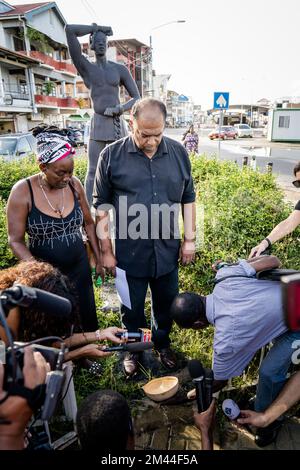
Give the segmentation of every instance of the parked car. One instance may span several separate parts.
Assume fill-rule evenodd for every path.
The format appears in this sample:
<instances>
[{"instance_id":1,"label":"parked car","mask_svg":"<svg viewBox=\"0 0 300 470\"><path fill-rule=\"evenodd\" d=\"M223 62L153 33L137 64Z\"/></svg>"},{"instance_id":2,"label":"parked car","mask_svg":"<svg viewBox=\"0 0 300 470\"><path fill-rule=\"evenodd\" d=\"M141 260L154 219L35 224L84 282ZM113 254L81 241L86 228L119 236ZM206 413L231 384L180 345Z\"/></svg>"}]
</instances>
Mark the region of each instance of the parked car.
<instances>
[{"instance_id":1,"label":"parked car","mask_svg":"<svg viewBox=\"0 0 300 470\"><path fill-rule=\"evenodd\" d=\"M235 128L231 126L221 126L220 137L220 139L226 140L227 139L233 139L237 138L237 132ZM219 139L219 127L216 127L215 129L208 134L208 136L211 140L218 139Z\"/></svg>"},{"instance_id":2,"label":"parked car","mask_svg":"<svg viewBox=\"0 0 300 470\"><path fill-rule=\"evenodd\" d=\"M252 138L253 136L253 130L249 125L245 124L235 124L234 126L237 132L239 138L240 137L248 137Z\"/></svg>"},{"instance_id":3,"label":"parked car","mask_svg":"<svg viewBox=\"0 0 300 470\"><path fill-rule=\"evenodd\" d=\"M34 136L30 133L16 133L14 134L8 134L0 135L0 157L7 161L12 160L19 159L32 154L36 153L37 147L36 140Z\"/></svg>"},{"instance_id":4,"label":"parked car","mask_svg":"<svg viewBox=\"0 0 300 470\"><path fill-rule=\"evenodd\" d=\"M64 130L72 145L75 147L82 145L84 145L84 141L83 132L78 129L74 128L66 128Z\"/></svg>"}]
</instances>

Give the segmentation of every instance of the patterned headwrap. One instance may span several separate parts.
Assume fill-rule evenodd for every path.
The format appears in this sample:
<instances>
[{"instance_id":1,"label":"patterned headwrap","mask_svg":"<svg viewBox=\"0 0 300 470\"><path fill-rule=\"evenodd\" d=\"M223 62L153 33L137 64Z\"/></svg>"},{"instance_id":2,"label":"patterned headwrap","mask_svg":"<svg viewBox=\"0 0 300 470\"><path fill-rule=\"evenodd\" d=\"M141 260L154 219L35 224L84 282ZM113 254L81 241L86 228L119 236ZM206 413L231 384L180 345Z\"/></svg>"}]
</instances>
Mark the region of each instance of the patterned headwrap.
<instances>
[{"instance_id":1,"label":"patterned headwrap","mask_svg":"<svg viewBox=\"0 0 300 470\"><path fill-rule=\"evenodd\" d=\"M52 127L47 127L43 129L39 128L40 132L38 131L33 132L37 140L37 158L39 163L48 164L62 159L70 155L75 154L75 150L70 143L70 141L67 136L62 133L60 133L59 129Z\"/></svg>"}]
</instances>

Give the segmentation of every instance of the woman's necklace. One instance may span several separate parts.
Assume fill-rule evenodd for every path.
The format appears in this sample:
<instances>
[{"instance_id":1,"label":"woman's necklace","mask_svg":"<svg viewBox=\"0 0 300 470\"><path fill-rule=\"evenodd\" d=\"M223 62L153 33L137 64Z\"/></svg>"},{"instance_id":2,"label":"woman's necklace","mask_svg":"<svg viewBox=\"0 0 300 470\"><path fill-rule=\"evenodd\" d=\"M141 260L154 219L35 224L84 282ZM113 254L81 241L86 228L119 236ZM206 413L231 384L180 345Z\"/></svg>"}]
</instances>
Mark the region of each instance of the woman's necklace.
<instances>
[{"instance_id":1,"label":"woman's necklace","mask_svg":"<svg viewBox=\"0 0 300 470\"><path fill-rule=\"evenodd\" d=\"M48 197L45 191L44 190L42 183L41 175L39 173L38 177L39 181L39 185L46 200L51 209L56 213L62 218L63 218L64 206L64 188L62 188L62 205L61 209L57 209L54 207L53 206L48 198Z\"/></svg>"}]
</instances>

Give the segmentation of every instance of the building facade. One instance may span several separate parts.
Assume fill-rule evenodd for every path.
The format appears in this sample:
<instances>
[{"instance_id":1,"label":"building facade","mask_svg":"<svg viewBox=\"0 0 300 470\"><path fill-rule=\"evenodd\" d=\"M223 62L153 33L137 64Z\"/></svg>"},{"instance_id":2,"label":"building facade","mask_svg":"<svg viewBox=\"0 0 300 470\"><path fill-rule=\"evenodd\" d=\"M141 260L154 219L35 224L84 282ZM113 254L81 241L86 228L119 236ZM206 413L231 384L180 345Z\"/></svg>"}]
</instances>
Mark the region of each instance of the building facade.
<instances>
[{"instance_id":1,"label":"building facade","mask_svg":"<svg viewBox=\"0 0 300 470\"><path fill-rule=\"evenodd\" d=\"M163 74L159 75L154 75L152 79L153 79L153 96L158 99L162 101L166 105L167 105L168 95L168 83L170 79L171 75Z\"/></svg>"},{"instance_id":2,"label":"building facade","mask_svg":"<svg viewBox=\"0 0 300 470\"><path fill-rule=\"evenodd\" d=\"M0 107L2 127L1 132L9 129L13 132L28 131L40 122L65 126L65 116L76 112L78 105L76 98L76 82L77 72L70 60L64 28L66 23L55 2L47 2L23 5L10 5L6 2L0 0L0 44L1 48L0 61Z\"/></svg>"},{"instance_id":3,"label":"building facade","mask_svg":"<svg viewBox=\"0 0 300 470\"><path fill-rule=\"evenodd\" d=\"M194 105L191 97L186 96L178 93L174 91L169 90L167 96L167 122L169 126L174 127L184 127L189 125L193 123L194 119Z\"/></svg>"}]
</instances>

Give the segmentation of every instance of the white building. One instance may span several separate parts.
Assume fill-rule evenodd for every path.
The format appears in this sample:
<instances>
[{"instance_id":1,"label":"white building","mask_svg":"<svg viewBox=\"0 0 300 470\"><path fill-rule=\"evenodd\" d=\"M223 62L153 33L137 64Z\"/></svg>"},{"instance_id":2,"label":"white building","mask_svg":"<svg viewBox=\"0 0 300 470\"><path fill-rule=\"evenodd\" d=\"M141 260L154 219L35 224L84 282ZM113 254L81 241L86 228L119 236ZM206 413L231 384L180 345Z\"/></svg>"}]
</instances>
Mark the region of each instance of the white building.
<instances>
[{"instance_id":1,"label":"white building","mask_svg":"<svg viewBox=\"0 0 300 470\"><path fill-rule=\"evenodd\" d=\"M269 141L290 142L300 142L300 108L277 108L271 110L269 114L269 120L268 133L267 137Z\"/></svg>"},{"instance_id":2,"label":"white building","mask_svg":"<svg viewBox=\"0 0 300 470\"><path fill-rule=\"evenodd\" d=\"M167 108L167 118L168 124L174 127L181 127L189 125L193 123L194 117L194 105L191 97L188 97L182 94L181 95L173 91L168 91Z\"/></svg>"},{"instance_id":3,"label":"white building","mask_svg":"<svg viewBox=\"0 0 300 470\"><path fill-rule=\"evenodd\" d=\"M168 92L168 83L170 79L171 75L163 74L159 75L157 75L153 76L153 94L154 98L158 99L165 103L166 106L167 104Z\"/></svg>"},{"instance_id":4,"label":"white building","mask_svg":"<svg viewBox=\"0 0 300 470\"><path fill-rule=\"evenodd\" d=\"M55 2L47 2L23 5L11 5L4 1L0 0L0 44L1 48L0 59L0 131L25 131L32 128L39 122L46 122L58 125L65 125L64 115L76 112L78 105L76 99L76 80L77 72L70 60L64 28L66 23Z\"/></svg>"}]
</instances>

